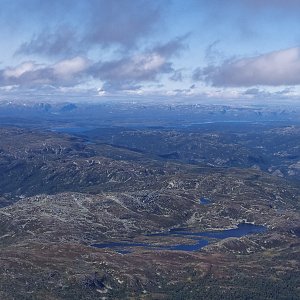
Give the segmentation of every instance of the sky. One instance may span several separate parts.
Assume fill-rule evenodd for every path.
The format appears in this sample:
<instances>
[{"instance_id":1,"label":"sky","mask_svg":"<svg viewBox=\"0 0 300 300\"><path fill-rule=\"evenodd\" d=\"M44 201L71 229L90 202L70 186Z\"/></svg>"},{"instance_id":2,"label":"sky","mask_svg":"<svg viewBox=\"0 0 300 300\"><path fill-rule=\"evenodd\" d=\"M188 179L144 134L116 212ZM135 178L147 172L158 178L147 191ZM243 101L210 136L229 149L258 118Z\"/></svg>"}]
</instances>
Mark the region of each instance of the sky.
<instances>
[{"instance_id":1,"label":"sky","mask_svg":"<svg viewBox=\"0 0 300 300\"><path fill-rule=\"evenodd\" d=\"M33 98L39 101L46 99L63 100L72 97L87 101L92 99L97 102L106 99L130 99L171 101L175 99L201 101L255 101L277 101L300 102L300 0L50 0L0 0L0 100Z\"/></svg>"}]
</instances>

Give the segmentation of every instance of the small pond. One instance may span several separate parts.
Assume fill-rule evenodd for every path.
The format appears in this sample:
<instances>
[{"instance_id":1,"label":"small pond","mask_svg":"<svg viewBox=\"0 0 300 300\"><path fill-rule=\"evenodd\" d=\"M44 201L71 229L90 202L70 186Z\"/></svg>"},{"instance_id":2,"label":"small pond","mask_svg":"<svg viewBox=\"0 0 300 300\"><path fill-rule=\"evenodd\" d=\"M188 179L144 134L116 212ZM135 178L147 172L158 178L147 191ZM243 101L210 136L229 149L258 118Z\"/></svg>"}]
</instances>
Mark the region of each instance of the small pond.
<instances>
[{"instance_id":1,"label":"small pond","mask_svg":"<svg viewBox=\"0 0 300 300\"><path fill-rule=\"evenodd\" d=\"M208 198L202 197L200 199L200 204L205 205L207 205L211 203L211 202Z\"/></svg>"}]
</instances>

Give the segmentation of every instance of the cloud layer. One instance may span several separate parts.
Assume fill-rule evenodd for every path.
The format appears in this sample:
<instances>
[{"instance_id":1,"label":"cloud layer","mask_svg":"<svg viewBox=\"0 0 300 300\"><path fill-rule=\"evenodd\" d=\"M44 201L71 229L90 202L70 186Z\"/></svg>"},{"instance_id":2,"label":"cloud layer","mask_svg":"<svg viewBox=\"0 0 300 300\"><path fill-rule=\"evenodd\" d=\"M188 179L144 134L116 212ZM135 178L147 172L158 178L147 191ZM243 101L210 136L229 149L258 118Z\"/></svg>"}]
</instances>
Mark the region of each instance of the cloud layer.
<instances>
[{"instance_id":1,"label":"cloud layer","mask_svg":"<svg viewBox=\"0 0 300 300\"><path fill-rule=\"evenodd\" d=\"M122 49L131 49L135 47L138 41L146 37L155 30L160 22L161 14L163 7L159 1L133 0L124 0L120 1L114 0L89 0L81 1L59 0L54 0L52 6L43 4L36 5L34 11L27 13L35 17L40 17L44 15L46 9L49 9L49 22L48 26L42 28L31 37L31 39L21 44L16 53L29 55L36 54L42 56L57 56L72 55L85 52L95 47L119 47ZM75 16L76 20L80 20L80 27L67 17L69 13ZM64 11L67 6L69 11L66 17L60 15L61 11ZM34 5L35 0L27 0ZM50 26L53 21L54 26ZM168 2L166 0L164 7Z\"/></svg>"},{"instance_id":2,"label":"cloud layer","mask_svg":"<svg viewBox=\"0 0 300 300\"><path fill-rule=\"evenodd\" d=\"M220 66L210 66L203 69L196 69L193 76L194 80L204 80L215 86L240 87L246 87L260 85L270 86L293 85L300 85L300 47L296 47L280 51L277 51L253 57L226 61Z\"/></svg>"},{"instance_id":3,"label":"cloud layer","mask_svg":"<svg viewBox=\"0 0 300 300\"><path fill-rule=\"evenodd\" d=\"M141 83L146 82L156 81L160 75L168 73L172 76L177 74L172 65L171 58L178 55L185 47L185 41L188 36L182 36L144 51L138 51L130 55L125 55L121 58L117 59L93 62L82 56L76 56L72 58L64 59L50 65L40 64L33 61L26 61L15 67L8 67L0 70L0 86L10 86L31 87L40 85L63 86L70 86L75 85L85 80L93 79L101 81L107 90L136 89Z\"/></svg>"},{"instance_id":4,"label":"cloud layer","mask_svg":"<svg viewBox=\"0 0 300 300\"><path fill-rule=\"evenodd\" d=\"M280 86L279 91L295 86L293 92L284 92L282 98L292 94L296 95L300 89L300 47L293 47L299 44L299 35L296 30L300 24L300 0L188 0L184 1L168 0L53 0L49 1L33 0L2 0L0 12L0 40L2 44L0 51L0 92L13 90L21 94L25 91L67 91L74 90L101 92L107 95L138 93L161 93L165 95L193 95L217 97L222 94L228 97L267 97L277 89L268 87ZM247 53L265 53L251 57Z\"/></svg>"},{"instance_id":5,"label":"cloud layer","mask_svg":"<svg viewBox=\"0 0 300 300\"><path fill-rule=\"evenodd\" d=\"M60 61L52 65L47 66L39 64L35 62L31 61L24 62L19 65L15 67L10 67L0 70L0 86L8 86L31 87L41 86L45 85L58 86L66 86L78 84L79 80L82 76L82 73L87 69L89 65L89 61L87 59L80 57L73 57L75 58Z\"/></svg>"}]
</instances>

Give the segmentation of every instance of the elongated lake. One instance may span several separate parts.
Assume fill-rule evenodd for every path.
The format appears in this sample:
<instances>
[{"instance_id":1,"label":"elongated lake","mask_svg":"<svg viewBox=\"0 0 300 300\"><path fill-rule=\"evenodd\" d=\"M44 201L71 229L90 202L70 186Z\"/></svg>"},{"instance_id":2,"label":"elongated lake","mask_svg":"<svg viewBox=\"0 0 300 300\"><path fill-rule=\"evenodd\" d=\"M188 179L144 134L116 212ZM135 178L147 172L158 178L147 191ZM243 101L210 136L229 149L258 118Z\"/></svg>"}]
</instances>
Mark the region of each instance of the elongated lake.
<instances>
[{"instance_id":1,"label":"elongated lake","mask_svg":"<svg viewBox=\"0 0 300 300\"><path fill-rule=\"evenodd\" d=\"M159 250L166 250L189 251L197 251L211 243L215 242L215 239L220 240L228 238L233 237L237 238L252 234L263 233L268 229L265 227L260 225L256 225L249 223L241 223L236 228L217 231L195 232L190 229L184 228L178 228L172 229L167 232L151 234L147 235L149 237L154 236L166 237L170 236L177 237L184 237L195 241L193 244L178 244L170 246L166 246L152 245L148 243L132 243L128 241L114 242L95 244L91 245L98 248L106 248L113 249L117 252L122 254L126 254L132 252L134 248L138 247L146 249Z\"/></svg>"}]
</instances>

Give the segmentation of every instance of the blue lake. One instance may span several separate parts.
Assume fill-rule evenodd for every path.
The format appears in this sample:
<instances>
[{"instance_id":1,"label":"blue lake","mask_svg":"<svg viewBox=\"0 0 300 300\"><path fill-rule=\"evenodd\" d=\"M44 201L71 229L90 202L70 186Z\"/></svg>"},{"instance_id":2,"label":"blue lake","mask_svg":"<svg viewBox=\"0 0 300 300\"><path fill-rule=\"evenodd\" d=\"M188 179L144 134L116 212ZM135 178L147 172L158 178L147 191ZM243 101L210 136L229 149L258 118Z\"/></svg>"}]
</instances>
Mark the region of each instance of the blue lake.
<instances>
[{"instance_id":1,"label":"blue lake","mask_svg":"<svg viewBox=\"0 0 300 300\"><path fill-rule=\"evenodd\" d=\"M60 133L75 134L80 134L92 129L93 129L93 127L89 128L90 127L55 127L51 128L51 132L52 131Z\"/></svg>"},{"instance_id":2,"label":"blue lake","mask_svg":"<svg viewBox=\"0 0 300 300\"><path fill-rule=\"evenodd\" d=\"M192 232L185 228L172 229L166 234L171 235L179 235L199 237L206 237L219 239L223 239L231 237L235 237L237 238L252 234L265 232L268 229L265 227L260 225L256 225L249 223L240 223L236 228L218 231L196 232Z\"/></svg>"},{"instance_id":3,"label":"blue lake","mask_svg":"<svg viewBox=\"0 0 300 300\"><path fill-rule=\"evenodd\" d=\"M204 197L201 197L200 200L200 204L205 205L207 205L211 203L212 202L208 199Z\"/></svg>"},{"instance_id":4,"label":"blue lake","mask_svg":"<svg viewBox=\"0 0 300 300\"><path fill-rule=\"evenodd\" d=\"M152 245L148 243L132 243L128 241L104 243L90 245L99 248L106 248L113 249L117 252L122 254L126 254L132 252L134 248L138 247L146 249L159 250L166 250L189 251L197 251L211 243L214 242L209 239L216 239L220 240L228 238L233 237L237 238L252 234L261 233L265 232L267 229L266 227L258 225L254 225L250 223L242 223L237 226L237 228L217 231L198 232L194 232L189 229L185 228L176 228L172 229L167 232L151 234L147 235L149 237L154 236L152 237L158 236L165 237L170 236L177 237L181 237L189 238L195 242L192 244L177 244L172 246L168 246Z\"/></svg>"}]
</instances>

